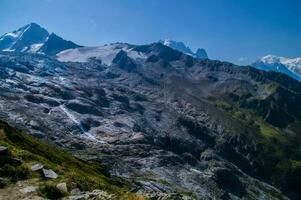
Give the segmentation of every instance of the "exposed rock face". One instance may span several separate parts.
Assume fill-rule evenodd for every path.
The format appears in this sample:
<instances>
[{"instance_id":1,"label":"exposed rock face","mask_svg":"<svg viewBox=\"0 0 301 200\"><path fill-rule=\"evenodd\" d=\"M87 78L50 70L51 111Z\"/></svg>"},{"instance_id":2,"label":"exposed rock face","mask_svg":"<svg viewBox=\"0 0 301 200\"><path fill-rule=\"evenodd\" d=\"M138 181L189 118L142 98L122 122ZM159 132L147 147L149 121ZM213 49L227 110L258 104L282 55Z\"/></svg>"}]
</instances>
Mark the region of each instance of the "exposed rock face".
<instances>
[{"instance_id":1,"label":"exposed rock face","mask_svg":"<svg viewBox=\"0 0 301 200\"><path fill-rule=\"evenodd\" d=\"M284 167L296 162L295 168L291 167L286 173L287 177L298 176L298 153L290 153L293 149L298 148L299 141L298 137L301 117L300 113L301 87L298 82L285 76L253 69L216 61L195 59L158 43L140 46L119 43L100 47L72 49L57 54L59 61L42 55L2 53L0 57L0 85L1 89L0 100L0 116L39 137L52 142L56 145L66 148L85 159L106 164L112 174L128 178L133 178L137 184L137 191L155 196L161 193L179 195L183 197L213 199L231 199L244 198L255 199L286 198L275 186L279 187L288 194L298 194L298 190L292 187L298 185L298 179L291 183L286 177L277 178L285 168L269 170L270 166ZM279 122L281 113L283 121ZM283 161L286 165L279 166ZM285 159L278 155L285 155Z\"/></svg>"},{"instance_id":2,"label":"exposed rock face","mask_svg":"<svg viewBox=\"0 0 301 200\"><path fill-rule=\"evenodd\" d=\"M53 33L51 33L48 37L47 41L43 45L39 50L39 51L44 53L48 55L54 55L64 50L69 49L76 48L80 47L80 46L70 41L67 41L65 40Z\"/></svg>"},{"instance_id":3,"label":"exposed rock face","mask_svg":"<svg viewBox=\"0 0 301 200\"><path fill-rule=\"evenodd\" d=\"M208 56L206 51L204 51L206 50L202 48L198 48L195 54L196 56L196 58L203 59L208 59Z\"/></svg>"},{"instance_id":4,"label":"exposed rock face","mask_svg":"<svg viewBox=\"0 0 301 200\"><path fill-rule=\"evenodd\" d=\"M160 40L159 42L171 48L181 52L188 55L192 56L199 59L208 59L208 56L206 50L202 48L198 48L195 53L187 46L182 42L175 41L168 39L164 39L166 40Z\"/></svg>"}]
</instances>

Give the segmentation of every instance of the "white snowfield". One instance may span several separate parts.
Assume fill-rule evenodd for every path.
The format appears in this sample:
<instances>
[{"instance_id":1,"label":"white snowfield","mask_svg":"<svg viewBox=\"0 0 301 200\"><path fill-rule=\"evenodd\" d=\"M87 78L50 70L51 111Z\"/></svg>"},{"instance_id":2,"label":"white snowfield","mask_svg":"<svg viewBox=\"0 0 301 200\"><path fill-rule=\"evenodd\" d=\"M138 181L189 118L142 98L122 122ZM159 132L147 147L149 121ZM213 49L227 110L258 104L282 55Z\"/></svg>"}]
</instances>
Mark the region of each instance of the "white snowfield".
<instances>
[{"instance_id":1,"label":"white snowfield","mask_svg":"<svg viewBox=\"0 0 301 200\"><path fill-rule=\"evenodd\" d=\"M272 64L279 63L285 65L288 69L293 70L293 69L297 69L301 70L301 57L293 58L280 57L272 55L268 55L261 58L261 61L267 64Z\"/></svg>"},{"instance_id":2,"label":"white snowfield","mask_svg":"<svg viewBox=\"0 0 301 200\"><path fill-rule=\"evenodd\" d=\"M103 64L107 65L111 65L113 60L116 56L116 55L122 50L128 53L126 54L133 59L143 59L148 58L143 54L139 52L132 50L132 48L128 46L130 45L117 43L115 44L107 45L95 47L82 47L73 49L69 49L56 54L58 60L62 62L78 62L82 63L87 62L92 58L95 58L102 61Z\"/></svg>"},{"instance_id":3,"label":"white snowfield","mask_svg":"<svg viewBox=\"0 0 301 200\"><path fill-rule=\"evenodd\" d=\"M269 55L262 57L259 61L264 65L269 68L269 70L280 72L287 74L292 77L298 80L301 80L301 57L293 58L289 58L271 55Z\"/></svg>"}]
</instances>

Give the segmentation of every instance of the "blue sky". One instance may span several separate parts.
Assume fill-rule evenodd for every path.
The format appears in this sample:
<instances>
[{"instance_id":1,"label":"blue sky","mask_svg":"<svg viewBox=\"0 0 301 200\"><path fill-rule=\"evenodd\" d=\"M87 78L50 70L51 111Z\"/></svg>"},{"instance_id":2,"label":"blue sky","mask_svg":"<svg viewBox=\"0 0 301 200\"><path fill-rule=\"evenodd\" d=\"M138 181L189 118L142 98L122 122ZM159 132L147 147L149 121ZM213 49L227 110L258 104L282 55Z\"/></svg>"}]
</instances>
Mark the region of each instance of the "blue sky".
<instances>
[{"instance_id":1,"label":"blue sky","mask_svg":"<svg viewBox=\"0 0 301 200\"><path fill-rule=\"evenodd\" d=\"M184 42L194 50L199 47L206 48L210 58L229 61L239 64L247 64L264 55L271 54L293 57L301 56L301 0L296 0L0 0L0 35L32 22L36 22L50 31L82 45L99 45L118 41L139 44L151 43L160 39L168 38Z\"/></svg>"}]
</instances>

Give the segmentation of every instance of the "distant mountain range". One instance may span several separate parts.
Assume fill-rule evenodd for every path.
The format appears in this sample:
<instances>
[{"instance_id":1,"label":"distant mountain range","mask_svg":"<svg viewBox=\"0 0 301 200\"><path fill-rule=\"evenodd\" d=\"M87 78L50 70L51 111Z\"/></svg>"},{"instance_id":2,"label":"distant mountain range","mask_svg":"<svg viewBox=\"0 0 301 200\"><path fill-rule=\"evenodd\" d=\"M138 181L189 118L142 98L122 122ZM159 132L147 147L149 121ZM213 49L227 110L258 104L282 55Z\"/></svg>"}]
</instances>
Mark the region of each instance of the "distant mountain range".
<instances>
[{"instance_id":1,"label":"distant mountain range","mask_svg":"<svg viewBox=\"0 0 301 200\"><path fill-rule=\"evenodd\" d=\"M21 52L40 53L50 55L54 55L59 52L67 49L79 47L81 46L69 41L65 40L53 33L49 34L49 32L36 23L31 23L27 25L22 27L17 30L7 33L0 37L0 51L17 52Z\"/></svg>"},{"instance_id":2,"label":"distant mountain range","mask_svg":"<svg viewBox=\"0 0 301 200\"><path fill-rule=\"evenodd\" d=\"M282 73L287 75L299 81L301 81L301 57L293 58L280 57L272 55L267 55L250 65L258 69L266 71L272 71Z\"/></svg>"},{"instance_id":3,"label":"distant mountain range","mask_svg":"<svg viewBox=\"0 0 301 200\"><path fill-rule=\"evenodd\" d=\"M9 52L22 52L44 54L53 56L65 50L72 49L83 47L71 41L67 41L54 33L50 33L45 29L39 25L35 23L31 23L14 31L6 33L0 37L0 51ZM301 57L293 58L289 58L278 56L268 55L263 57L250 65L253 67L261 70L268 71L272 71L285 74L301 82ZM186 45L182 42L168 39L158 41L162 44L180 52L198 59L209 59L208 55L205 49L199 48L194 52Z\"/></svg>"},{"instance_id":4,"label":"distant mountain range","mask_svg":"<svg viewBox=\"0 0 301 200\"><path fill-rule=\"evenodd\" d=\"M166 46L170 47L185 54L192 56L199 59L208 59L208 56L206 50L202 48L198 48L195 53L187 46L182 42L172 40L168 39L164 39L166 40L160 40L159 42L165 45Z\"/></svg>"},{"instance_id":5,"label":"distant mountain range","mask_svg":"<svg viewBox=\"0 0 301 200\"><path fill-rule=\"evenodd\" d=\"M267 71L271 71L285 74L299 81L301 81L301 57L293 58L289 58L271 55L267 55L258 60L251 64L252 67L262 70ZM159 42L178 51L196 58L201 59L207 59L209 58L205 49L201 48L199 48L194 52L187 46L182 42L167 39L163 40L160 40Z\"/></svg>"},{"instance_id":6,"label":"distant mountain range","mask_svg":"<svg viewBox=\"0 0 301 200\"><path fill-rule=\"evenodd\" d=\"M50 55L54 55L64 50L83 47L74 43L75 42L65 40L54 33L50 33L45 29L39 25L35 23L31 23L11 32L6 33L0 37L0 51L13 52L19 52L38 53ZM202 48L198 48L195 53L187 46L182 42L167 39L163 40L158 41L165 45L183 53L200 59L208 59L208 56L206 50Z\"/></svg>"}]
</instances>

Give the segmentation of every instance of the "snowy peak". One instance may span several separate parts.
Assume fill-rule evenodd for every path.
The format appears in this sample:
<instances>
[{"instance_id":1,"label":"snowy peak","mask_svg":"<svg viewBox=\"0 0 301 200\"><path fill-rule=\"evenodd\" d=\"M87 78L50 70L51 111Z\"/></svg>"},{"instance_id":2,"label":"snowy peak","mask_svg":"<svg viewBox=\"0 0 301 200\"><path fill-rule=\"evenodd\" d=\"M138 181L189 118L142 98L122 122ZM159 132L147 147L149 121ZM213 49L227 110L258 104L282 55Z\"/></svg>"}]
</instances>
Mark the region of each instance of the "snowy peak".
<instances>
[{"instance_id":1,"label":"snowy peak","mask_svg":"<svg viewBox=\"0 0 301 200\"><path fill-rule=\"evenodd\" d=\"M166 46L167 46L183 53L200 59L208 59L208 56L206 50L202 48L197 49L197 51L195 53L187 46L182 42L172 40L168 39L164 39L166 40L160 40L159 42Z\"/></svg>"},{"instance_id":2,"label":"snowy peak","mask_svg":"<svg viewBox=\"0 0 301 200\"><path fill-rule=\"evenodd\" d=\"M158 41L160 42L166 46L170 47L176 50L186 54L189 55L193 56L194 54L189 47L184 44L183 42L174 41L169 39L165 39L165 40Z\"/></svg>"},{"instance_id":3,"label":"snowy peak","mask_svg":"<svg viewBox=\"0 0 301 200\"><path fill-rule=\"evenodd\" d=\"M267 55L263 57L259 60L265 64L271 64L280 63L280 58L282 57L278 57L273 55Z\"/></svg>"},{"instance_id":4,"label":"snowy peak","mask_svg":"<svg viewBox=\"0 0 301 200\"><path fill-rule=\"evenodd\" d=\"M301 81L301 57L293 58L280 57L278 56L272 55L268 55L263 57L251 65L254 67L262 70L269 71L273 71L282 73L286 74L295 79Z\"/></svg>"},{"instance_id":5,"label":"snowy peak","mask_svg":"<svg viewBox=\"0 0 301 200\"><path fill-rule=\"evenodd\" d=\"M41 43L45 41L49 34L48 31L38 25L39 24L33 23L31 23L27 25L22 27L17 30L7 33L0 37L0 50L7 51L13 51L20 52L29 51L31 47L31 45Z\"/></svg>"},{"instance_id":6,"label":"snowy peak","mask_svg":"<svg viewBox=\"0 0 301 200\"><path fill-rule=\"evenodd\" d=\"M46 29L35 23L31 23L18 29L14 31L7 33L0 37L0 51L21 52L38 53L42 53L51 55L63 50L70 48L80 47L79 46L70 41L66 41L52 33L51 35Z\"/></svg>"},{"instance_id":7,"label":"snowy peak","mask_svg":"<svg viewBox=\"0 0 301 200\"><path fill-rule=\"evenodd\" d=\"M300 73L301 69L301 57L293 58L280 57L272 55L268 55L261 58L260 61L266 64L280 64L284 65L289 69L297 73Z\"/></svg>"}]
</instances>

